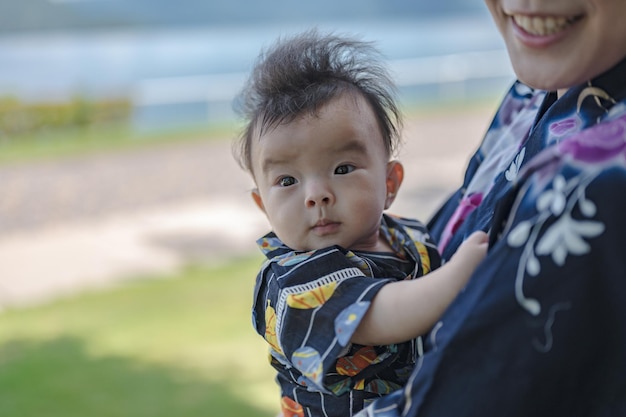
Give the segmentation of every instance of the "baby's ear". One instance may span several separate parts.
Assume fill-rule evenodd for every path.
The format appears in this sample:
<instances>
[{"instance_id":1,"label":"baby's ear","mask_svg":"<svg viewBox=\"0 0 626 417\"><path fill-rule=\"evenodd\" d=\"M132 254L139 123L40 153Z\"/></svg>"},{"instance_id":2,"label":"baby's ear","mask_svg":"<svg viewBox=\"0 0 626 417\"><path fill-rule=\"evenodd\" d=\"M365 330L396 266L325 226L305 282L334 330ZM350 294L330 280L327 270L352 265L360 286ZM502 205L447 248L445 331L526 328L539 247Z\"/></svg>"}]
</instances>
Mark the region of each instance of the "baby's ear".
<instances>
[{"instance_id":1,"label":"baby's ear","mask_svg":"<svg viewBox=\"0 0 626 417\"><path fill-rule=\"evenodd\" d=\"M254 188L251 192L251 195L255 203L260 210L265 213L265 210L258 188Z\"/></svg>"},{"instance_id":2,"label":"baby's ear","mask_svg":"<svg viewBox=\"0 0 626 417\"><path fill-rule=\"evenodd\" d=\"M389 162L387 166L387 176L386 180L387 194L385 204L385 209L388 209L394 201L401 184L402 184L404 173L403 165L398 161L393 160Z\"/></svg>"}]
</instances>

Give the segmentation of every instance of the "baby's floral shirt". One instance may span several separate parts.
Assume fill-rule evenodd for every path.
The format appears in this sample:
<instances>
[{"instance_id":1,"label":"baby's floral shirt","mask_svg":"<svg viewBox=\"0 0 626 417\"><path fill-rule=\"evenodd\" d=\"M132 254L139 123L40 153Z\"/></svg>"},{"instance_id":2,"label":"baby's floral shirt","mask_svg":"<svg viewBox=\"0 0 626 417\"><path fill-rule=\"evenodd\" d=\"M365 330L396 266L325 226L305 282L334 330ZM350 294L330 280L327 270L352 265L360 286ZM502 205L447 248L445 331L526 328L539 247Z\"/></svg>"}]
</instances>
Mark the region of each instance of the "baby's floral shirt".
<instances>
[{"instance_id":1,"label":"baby's floral shirt","mask_svg":"<svg viewBox=\"0 0 626 417\"><path fill-rule=\"evenodd\" d=\"M352 415L377 398L397 390L405 385L419 354L420 340L385 346L363 346L350 343L350 339L379 289L389 282L420 277L440 265L439 255L423 224L418 221L384 214L381 224L381 233L396 253L359 252L347 250L338 246L306 252L294 251L282 243L274 233L270 233L257 242L267 259L257 277L254 296L253 325L270 346L270 362L277 371L277 378L281 391L281 408L284 416L347 416Z\"/></svg>"}]
</instances>

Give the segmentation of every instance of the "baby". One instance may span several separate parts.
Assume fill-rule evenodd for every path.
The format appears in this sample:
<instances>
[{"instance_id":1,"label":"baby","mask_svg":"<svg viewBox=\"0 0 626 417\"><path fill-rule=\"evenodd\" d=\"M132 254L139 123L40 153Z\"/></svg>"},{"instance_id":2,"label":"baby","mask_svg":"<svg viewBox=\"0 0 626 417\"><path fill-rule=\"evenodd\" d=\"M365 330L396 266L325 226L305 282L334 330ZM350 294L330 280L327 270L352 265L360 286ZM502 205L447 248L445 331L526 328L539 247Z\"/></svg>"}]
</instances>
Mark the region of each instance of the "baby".
<instances>
[{"instance_id":1,"label":"baby","mask_svg":"<svg viewBox=\"0 0 626 417\"><path fill-rule=\"evenodd\" d=\"M240 97L240 110L247 122L237 153L242 166L251 174L257 187L251 192L256 205L266 214L273 231L257 242L267 259L258 275L254 295L253 322L258 333L268 342L282 397L281 405L284 416L349 416L376 399L405 385L421 348L419 337L433 327L487 252L487 236L475 231L447 264L437 269L441 259L422 222L383 213L393 202L405 175L401 162L391 159L397 146L401 119L395 100L395 90L379 53L369 43L313 30L280 41L261 55Z\"/></svg>"}]
</instances>

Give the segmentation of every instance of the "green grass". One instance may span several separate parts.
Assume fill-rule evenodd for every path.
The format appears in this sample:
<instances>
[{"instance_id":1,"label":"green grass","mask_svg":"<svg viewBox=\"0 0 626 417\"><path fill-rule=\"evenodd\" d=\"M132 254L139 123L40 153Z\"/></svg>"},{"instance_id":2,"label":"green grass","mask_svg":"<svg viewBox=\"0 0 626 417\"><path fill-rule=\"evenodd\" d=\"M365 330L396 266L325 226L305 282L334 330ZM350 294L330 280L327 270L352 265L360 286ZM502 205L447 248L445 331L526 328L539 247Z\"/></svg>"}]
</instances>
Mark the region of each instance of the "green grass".
<instances>
[{"instance_id":1,"label":"green grass","mask_svg":"<svg viewBox=\"0 0 626 417\"><path fill-rule=\"evenodd\" d=\"M264 417L275 416L278 409L278 391L273 380L274 374L267 361L267 347L251 327L250 310L254 278L261 259L255 257L213 267L189 267L177 275L138 280L115 289L83 295L32 308L10 309L0 314L0 416L14 417L114 417L231 416Z\"/></svg>"}]
</instances>

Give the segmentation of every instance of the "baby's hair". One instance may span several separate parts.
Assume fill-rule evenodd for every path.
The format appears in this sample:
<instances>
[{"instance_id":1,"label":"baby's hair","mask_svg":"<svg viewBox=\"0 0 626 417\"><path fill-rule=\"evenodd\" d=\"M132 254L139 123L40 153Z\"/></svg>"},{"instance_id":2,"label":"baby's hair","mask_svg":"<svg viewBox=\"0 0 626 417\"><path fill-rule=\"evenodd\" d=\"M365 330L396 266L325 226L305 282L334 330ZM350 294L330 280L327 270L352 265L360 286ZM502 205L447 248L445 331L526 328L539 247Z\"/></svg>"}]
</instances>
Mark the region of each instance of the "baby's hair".
<instances>
[{"instance_id":1,"label":"baby's hair","mask_svg":"<svg viewBox=\"0 0 626 417\"><path fill-rule=\"evenodd\" d=\"M261 52L243 89L234 103L234 109L246 122L242 133L234 148L234 154L242 167L252 173L251 152L251 142L255 134L260 135L284 122L290 122L305 112L314 113L327 102L345 92L360 94L365 98L372 108L383 136L385 146L389 156L394 154L399 142L399 134L402 122L400 112L396 104L396 90L384 62L384 57L371 43L333 34L321 34L316 28L285 39L280 39L270 48Z\"/></svg>"}]
</instances>

